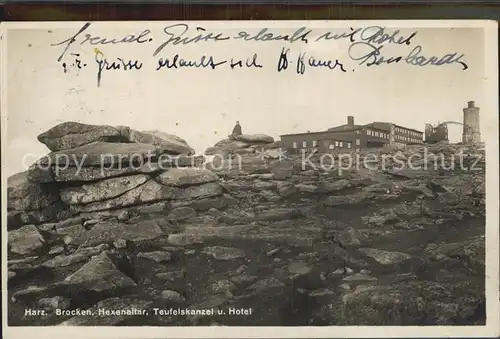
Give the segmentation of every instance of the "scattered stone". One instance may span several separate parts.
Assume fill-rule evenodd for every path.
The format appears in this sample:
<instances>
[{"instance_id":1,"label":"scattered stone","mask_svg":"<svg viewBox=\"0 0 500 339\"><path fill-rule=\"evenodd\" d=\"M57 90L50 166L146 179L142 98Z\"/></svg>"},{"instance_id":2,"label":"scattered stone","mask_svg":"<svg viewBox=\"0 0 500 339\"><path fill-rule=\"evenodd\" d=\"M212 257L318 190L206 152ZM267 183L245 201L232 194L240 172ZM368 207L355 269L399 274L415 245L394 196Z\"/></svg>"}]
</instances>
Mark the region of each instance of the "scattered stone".
<instances>
[{"instance_id":1,"label":"scattered stone","mask_svg":"<svg viewBox=\"0 0 500 339\"><path fill-rule=\"evenodd\" d=\"M56 268L69 266L80 262L87 261L89 258L89 256L85 254L79 253L74 253L76 254L64 255L59 255L43 263L42 264L43 267L52 268Z\"/></svg>"},{"instance_id":2,"label":"scattered stone","mask_svg":"<svg viewBox=\"0 0 500 339\"><path fill-rule=\"evenodd\" d=\"M177 303L182 303L186 301L186 299L178 292L171 290L165 290L161 292L161 298L165 300L166 301Z\"/></svg>"},{"instance_id":3,"label":"scattered stone","mask_svg":"<svg viewBox=\"0 0 500 339\"><path fill-rule=\"evenodd\" d=\"M17 301L25 298L27 299L31 298L35 298L47 290L46 289L45 287L35 286L29 286L26 288L15 292L11 298L12 302L17 302Z\"/></svg>"},{"instance_id":4,"label":"scattered stone","mask_svg":"<svg viewBox=\"0 0 500 339\"><path fill-rule=\"evenodd\" d=\"M403 261L411 258L411 256L407 254L399 252L390 252L377 249L369 248L362 248L358 250L371 258L375 259L379 263L383 265L390 265L399 263Z\"/></svg>"},{"instance_id":5,"label":"scattered stone","mask_svg":"<svg viewBox=\"0 0 500 339\"><path fill-rule=\"evenodd\" d=\"M131 223L101 222L97 224L89 231L77 233L72 236L72 244L82 244L87 246L91 246L113 241L117 239L132 241L150 240L162 235L164 235L160 227L156 224L155 220L142 221L140 224Z\"/></svg>"},{"instance_id":6,"label":"scattered stone","mask_svg":"<svg viewBox=\"0 0 500 339\"><path fill-rule=\"evenodd\" d=\"M53 255L54 254L60 254L64 252L64 247L62 246L56 246L52 248L51 248L49 252L49 254Z\"/></svg>"},{"instance_id":7,"label":"scattered stone","mask_svg":"<svg viewBox=\"0 0 500 339\"><path fill-rule=\"evenodd\" d=\"M368 275L357 273L356 274L344 277L342 280L347 281L374 281L379 280L376 278Z\"/></svg>"},{"instance_id":8,"label":"scattered stone","mask_svg":"<svg viewBox=\"0 0 500 339\"><path fill-rule=\"evenodd\" d=\"M170 234L168 237L168 243L175 246L184 246L192 244L200 244L204 242L202 237L190 235L188 234Z\"/></svg>"},{"instance_id":9,"label":"scattered stone","mask_svg":"<svg viewBox=\"0 0 500 339\"><path fill-rule=\"evenodd\" d=\"M257 216L258 220L273 221L279 221L283 220L292 219L299 217L301 213L297 210L295 209L275 208L277 209L267 210L269 211L264 211Z\"/></svg>"},{"instance_id":10,"label":"scattered stone","mask_svg":"<svg viewBox=\"0 0 500 339\"><path fill-rule=\"evenodd\" d=\"M157 263L167 262L171 260L173 255L169 252L165 251L155 251L153 252L142 252L137 254L137 257L146 259L151 260Z\"/></svg>"},{"instance_id":11,"label":"scattered stone","mask_svg":"<svg viewBox=\"0 0 500 339\"><path fill-rule=\"evenodd\" d=\"M350 285L345 283L341 284L339 286L341 289L346 290L346 291L351 289Z\"/></svg>"},{"instance_id":12,"label":"scattered stone","mask_svg":"<svg viewBox=\"0 0 500 339\"><path fill-rule=\"evenodd\" d=\"M306 275L312 272L313 268L311 265L305 262L299 261L295 261L297 262L293 262L288 265L288 269L291 274L298 275Z\"/></svg>"},{"instance_id":13,"label":"scattered stone","mask_svg":"<svg viewBox=\"0 0 500 339\"><path fill-rule=\"evenodd\" d=\"M257 293L260 293L264 291L277 288L278 290L287 286L282 282L276 278L272 277L264 279L258 281L246 289Z\"/></svg>"},{"instance_id":14,"label":"scattered stone","mask_svg":"<svg viewBox=\"0 0 500 339\"><path fill-rule=\"evenodd\" d=\"M296 188L299 192L310 193L315 193L318 191L318 187L314 185L298 184L294 186L296 187Z\"/></svg>"},{"instance_id":15,"label":"scattered stone","mask_svg":"<svg viewBox=\"0 0 500 339\"><path fill-rule=\"evenodd\" d=\"M65 283L79 285L93 291L100 292L136 286L136 283L129 277L119 271L108 253L104 252L94 257L77 271L65 279Z\"/></svg>"},{"instance_id":16,"label":"scattered stone","mask_svg":"<svg viewBox=\"0 0 500 339\"><path fill-rule=\"evenodd\" d=\"M275 248L271 250L266 253L267 256L270 257L276 254L282 250L284 248L280 247L276 247L278 248Z\"/></svg>"},{"instance_id":17,"label":"scattered stone","mask_svg":"<svg viewBox=\"0 0 500 339\"><path fill-rule=\"evenodd\" d=\"M176 221L182 221L190 219L196 217L197 214L195 210L191 207L177 207L171 211L167 217L167 220Z\"/></svg>"},{"instance_id":18,"label":"scattered stone","mask_svg":"<svg viewBox=\"0 0 500 339\"><path fill-rule=\"evenodd\" d=\"M58 309L60 310L64 310L68 309L71 305L71 301L61 296L54 296L56 297L48 298L43 298L39 300L37 304L40 308L52 310L53 311Z\"/></svg>"},{"instance_id":19,"label":"scattered stone","mask_svg":"<svg viewBox=\"0 0 500 339\"><path fill-rule=\"evenodd\" d=\"M86 220L83 224L84 227L87 228L88 228L99 223L100 222L102 221L98 219L88 219L90 220Z\"/></svg>"},{"instance_id":20,"label":"scattered stone","mask_svg":"<svg viewBox=\"0 0 500 339\"><path fill-rule=\"evenodd\" d=\"M245 257L245 252L242 250L235 248L219 246L213 246L211 247L207 247L203 249L202 253L209 255L213 257L217 260L233 260Z\"/></svg>"},{"instance_id":21,"label":"scattered stone","mask_svg":"<svg viewBox=\"0 0 500 339\"><path fill-rule=\"evenodd\" d=\"M43 247L44 243L44 239L37 229L35 225L27 225L15 230L8 232L8 243L10 247L11 252L19 254L26 255L34 252Z\"/></svg>"},{"instance_id":22,"label":"scattered stone","mask_svg":"<svg viewBox=\"0 0 500 339\"><path fill-rule=\"evenodd\" d=\"M13 279L16 275L16 273L12 271L8 271L8 280L9 280Z\"/></svg>"},{"instance_id":23,"label":"scattered stone","mask_svg":"<svg viewBox=\"0 0 500 339\"><path fill-rule=\"evenodd\" d=\"M127 248L127 240L123 239L117 239L117 240L113 242L113 246L117 249L123 249Z\"/></svg>"},{"instance_id":24,"label":"scattered stone","mask_svg":"<svg viewBox=\"0 0 500 339\"><path fill-rule=\"evenodd\" d=\"M331 290L327 289L319 289L317 290L311 291L309 294L310 297L319 298L321 298L333 296L335 295L335 292Z\"/></svg>"},{"instance_id":25,"label":"scattered stone","mask_svg":"<svg viewBox=\"0 0 500 339\"><path fill-rule=\"evenodd\" d=\"M183 271L173 271L171 272L164 272L156 274L156 277L161 280L175 281L177 279L183 279L185 276L185 272Z\"/></svg>"},{"instance_id":26,"label":"scattered stone","mask_svg":"<svg viewBox=\"0 0 500 339\"><path fill-rule=\"evenodd\" d=\"M130 212L126 210L124 210L120 212L117 217L118 220L124 222L122 221L126 221L130 219Z\"/></svg>"},{"instance_id":27,"label":"scattered stone","mask_svg":"<svg viewBox=\"0 0 500 339\"><path fill-rule=\"evenodd\" d=\"M211 289L214 294L222 293L229 297L232 297L232 294L236 288L236 286L232 281L228 280L220 280L213 283L212 282L212 287Z\"/></svg>"}]
</instances>

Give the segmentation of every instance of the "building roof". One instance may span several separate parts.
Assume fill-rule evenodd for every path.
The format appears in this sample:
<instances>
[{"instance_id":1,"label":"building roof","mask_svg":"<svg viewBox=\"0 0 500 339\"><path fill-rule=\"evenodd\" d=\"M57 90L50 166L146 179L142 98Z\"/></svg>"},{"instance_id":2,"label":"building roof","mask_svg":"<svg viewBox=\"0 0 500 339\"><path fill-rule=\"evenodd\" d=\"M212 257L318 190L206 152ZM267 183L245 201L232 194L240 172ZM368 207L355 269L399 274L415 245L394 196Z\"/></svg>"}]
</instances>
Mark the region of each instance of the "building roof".
<instances>
[{"instance_id":1,"label":"building roof","mask_svg":"<svg viewBox=\"0 0 500 339\"><path fill-rule=\"evenodd\" d=\"M390 132L390 126L393 125L397 127L402 128L424 134L423 132L418 130L387 122L376 121L365 125L352 125L346 124L330 128L325 131L314 132L296 133L286 134L279 136L282 137L290 136L309 135L313 134L334 133L347 132L351 132L367 127L387 132Z\"/></svg>"},{"instance_id":2,"label":"building roof","mask_svg":"<svg viewBox=\"0 0 500 339\"><path fill-rule=\"evenodd\" d=\"M327 132L345 132L354 131L363 128L363 125L354 125L344 124L346 125L342 125L334 127L328 129Z\"/></svg>"},{"instance_id":3,"label":"building roof","mask_svg":"<svg viewBox=\"0 0 500 339\"><path fill-rule=\"evenodd\" d=\"M317 132L309 132L297 133L293 133L281 135L279 136L281 137L293 136L306 135L325 134L330 133L330 131L329 131L321 131Z\"/></svg>"},{"instance_id":4,"label":"building roof","mask_svg":"<svg viewBox=\"0 0 500 339\"><path fill-rule=\"evenodd\" d=\"M381 129L385 130L390 131L390 125L393 123L387 122L381 122L377 121L370 124L365 125L368 126L372 126L375 128ZM423 132L418 130L395 124L392 124L396 127L402 128L420 133L424 133Z\"/></svg>"}]
</instances>

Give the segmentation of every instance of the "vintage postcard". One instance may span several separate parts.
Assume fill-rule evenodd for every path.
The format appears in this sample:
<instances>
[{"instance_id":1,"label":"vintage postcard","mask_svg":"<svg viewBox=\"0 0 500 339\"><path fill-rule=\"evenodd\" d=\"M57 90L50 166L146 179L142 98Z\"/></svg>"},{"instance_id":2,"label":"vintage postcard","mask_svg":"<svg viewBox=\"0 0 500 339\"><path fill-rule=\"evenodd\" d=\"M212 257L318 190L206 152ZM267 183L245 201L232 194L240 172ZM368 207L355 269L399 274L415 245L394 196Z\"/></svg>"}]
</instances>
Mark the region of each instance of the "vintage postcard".
<instances>
[{"instance_id":1,"label":"vintage postcard","mask_svg":"<svg viewBox=\"0 0 500 339\"><path fill-rule=\"evenodd\" d=\"M499 336L499 135L497 23L486 21L391 21L73 22L1 23L2 202L3 304L7 338L231 338Z\"/></svg>"}]
</instances>

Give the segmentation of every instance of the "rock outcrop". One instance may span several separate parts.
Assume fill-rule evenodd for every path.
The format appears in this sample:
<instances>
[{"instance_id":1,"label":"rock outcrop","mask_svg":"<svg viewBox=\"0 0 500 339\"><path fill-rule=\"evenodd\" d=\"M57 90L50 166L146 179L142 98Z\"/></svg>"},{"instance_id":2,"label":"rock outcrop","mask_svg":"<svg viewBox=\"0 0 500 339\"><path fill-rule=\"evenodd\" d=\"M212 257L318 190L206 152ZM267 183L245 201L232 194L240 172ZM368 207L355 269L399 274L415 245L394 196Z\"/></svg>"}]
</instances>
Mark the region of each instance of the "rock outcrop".
<instances>
[{"instance_id":1,"label":"rock outcrop","mask_svg":"<svg viewBox=\"0 0 500 339\"><path fill-rule=\"evenodd\" d=\"M205 152L205 155L217 155L223 158L231 158L237 155L249 155L254 154L259 156L263 159L277 159L283 155L283 149L281 149L281 142L275 141L273 137L263 134L247 135L249 134L242 134L232 138L222 139L213 146L208 148Z\"/></svg>"},{"instance_id":2,"label":"rock outcrop","mask_svg":"<svg viewBox=\"0 0 500 339\"><path fill-rule=\"evenodd\" d=\"M136 206L164 201L216 196L222 194L222 188L213 183L219 178L211 172L197 167L203 162L203 157L193 156L194 150L181 138L156 131L141 132L125 127L99 126L68 122L55 126L37 138L53 151L33 164L27 172L17 174L8 179L8 228L13 229L29 224L39 224L47 222L56 222L78 214L118 209L130 206ZM175 183L170 186L168 178L180 180L186 183L181 187Z\"/></svg>"},{"instance_id":3,"label":"rock outcrop","mask_svg":"<svg viewBox=\"0 0 500 339\"><path fill-rule=\"evenodd\" d=\"M305 325L480 325L485 323L485 219L484 154L482 150L454 145L412 146L402 149L363 150L356 155L338 154L262 158L259 152L239 153L241 157L220 159L218 164L202 164L203 159L187 154L170 154L166 148L152 139L150 145L117 140L111 127L89 129L64 127L45 134L43 140L58 151L76 155L58 166L41 161L27 172L10 179L8 191L9 224L8 281L10 325L160 326L199 325L274 326ZM255 137L220 142L216 149L237 152L258 145L277 147L268 137ZM196 309L252 309L252 314L244 316L198 316ZM31 308L81 310L79 314L69 312L64 316L24 317L24 310ZM165 316L154 311L166 305L187 310L187 316ZM103 150L109 151L103 172L95 164ZM117 314L90 315L107 307ZM82 148L95 154L85 161ZM131 308L144 313L139 316L129 313ZM67 138L62 131L73 131ZM76 134L86 135L79 141Z\"/></svg>"}]
</instances>

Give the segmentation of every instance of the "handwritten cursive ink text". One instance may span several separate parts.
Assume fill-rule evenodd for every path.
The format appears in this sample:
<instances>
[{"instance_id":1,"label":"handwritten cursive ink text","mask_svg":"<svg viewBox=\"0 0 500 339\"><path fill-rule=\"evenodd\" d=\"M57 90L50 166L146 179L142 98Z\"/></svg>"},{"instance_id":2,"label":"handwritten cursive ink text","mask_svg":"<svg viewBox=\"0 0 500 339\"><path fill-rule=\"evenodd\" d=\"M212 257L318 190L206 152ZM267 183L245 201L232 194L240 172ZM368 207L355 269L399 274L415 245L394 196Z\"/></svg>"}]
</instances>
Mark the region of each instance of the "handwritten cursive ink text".
<instances>
[{"instance_id":1,"label":"handwritten cursive ink text","mask_svg":"<svg viewBox=\"0 0 500 339\"><path fill-rule=\"evenodd\" d=\"M134 70L140 70L143 64L137 60L132 61L132 60L125 61L123 58L116 58L117 61L110 62L106 59L102 53L96 53L95 60L98 66L97 79L97 87L100 87L103 71L116 70L121 70L125 71Z\"/></svg>"},{"instance_id":2,"label":"handwritten cursive ink text","mask_svg":"<svg viewBox=\"0 0 500 339\"><path fill-rule=\"evenodd\" d=\"M166 58L160 58L158 61L158 65L155 71L158 71L163 68L171 69L184 68L210 68L214 70L217 67L226 63L226 60L217 62L213 56L203 56L198 60L194 61L181 58L179 54L175 54L172 59Z\"/></svg>"},{"instance_id":3,"label":"handwritten cursive ink text","mask_svg":"<svg viewBox=\"0 0 500 339\"><path fill-rule=\"evenodd\" d=\"M234 38L235 40L242 39L245 41L287 41L292 42L299 41L303 42L308 43L307 37L312 31L304 27L300 27L291 35L285 35L269 32L268 28L261 29L258 33L254 35L249 33L245 31L240 31Z\"/></svg>"},{"instance_id":4,"label":"handwritten cursive ink text","mask_svg":"<svg viewBox=\"0 0 500 339\"><path fill-rule=\"evenodd\" d=\"M196 27L197 35L191 37L185 36L190 29L189 25L185 24L175 24L165 27L163 31L169 38L159 46L157 48L153 54L153 57L158 55L167 45L180 45L178 44L186 45L192 43L204 42L213 41L223 41L231 38L220 33L216 33L208 32L205 28L201 27Z\"/></svg>"},{"instance_id":5,"label":"handwritten cursive ink text","mask_svg":"<svg viewBox=\"0 0 500 339\"><path fill-rule=\"evenodd\" d=\"M138 34L130 34L123 37L117 38L110 38L95 36L90 35L92 34L85 34L83 39L80 43L80 45L90 44L91 45L106 45L110 44L131 43L137 43L141 44L146 43L152 41L152 38L150 37L151 31L147 29ZM81 27L79 31L69 38L65 39L65 40L55 44L51 44L51 46L58 46L65 45L65 48L60 56L59 55L58 61L60 62L64 55L72 44L76 42L78 37L90 27L91 23L87 22Z\"/></svg>"}]
</instances>

